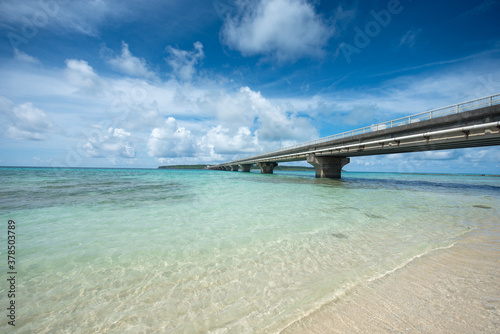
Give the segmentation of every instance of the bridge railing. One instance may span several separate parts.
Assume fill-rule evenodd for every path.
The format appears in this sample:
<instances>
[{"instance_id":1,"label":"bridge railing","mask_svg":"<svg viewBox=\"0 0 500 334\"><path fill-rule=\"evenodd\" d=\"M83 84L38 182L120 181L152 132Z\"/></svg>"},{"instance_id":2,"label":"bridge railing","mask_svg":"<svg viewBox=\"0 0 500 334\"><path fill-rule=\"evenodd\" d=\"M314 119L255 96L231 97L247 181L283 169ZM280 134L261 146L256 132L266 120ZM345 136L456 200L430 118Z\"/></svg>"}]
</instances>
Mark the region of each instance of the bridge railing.
<instances>
[{"instance_id":1,"label":"bridge railing","mask_svg":"<svg viewBox=\"0 0 500 334\"><path fill-rule=\"evenodd\" d=\"M500 94L496 94L494 95L457 104L428 111L388 121L349 131L334 135L329 136L287 147L266 153L266 155L303 147L320 144L334 140L351 137L357 135L364 134L386 129L419 122L459 113L484 107L500 104Z\"/></svg>"}]
</instances>

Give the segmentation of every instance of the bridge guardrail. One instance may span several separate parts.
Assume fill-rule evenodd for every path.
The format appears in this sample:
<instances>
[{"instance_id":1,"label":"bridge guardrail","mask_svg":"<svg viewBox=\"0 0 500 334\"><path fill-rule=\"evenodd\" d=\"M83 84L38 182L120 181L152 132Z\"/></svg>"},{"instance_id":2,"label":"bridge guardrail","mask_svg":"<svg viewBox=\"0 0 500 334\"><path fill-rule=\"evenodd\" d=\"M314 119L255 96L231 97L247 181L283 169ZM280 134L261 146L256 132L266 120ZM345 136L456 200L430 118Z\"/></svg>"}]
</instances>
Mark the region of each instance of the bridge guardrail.
<instances>
[{"instance_id":1,"label":"bridge guardrail","mask_svg":"<svg viewBox=\"0 0 500 334\"><path fill-rule=\"evenodd\" d=\"M484 107L500 104L500 94L493 95L461 103L424 112L392 120L349 131L334 135L329 136L287 147L278 150L267 152L265 155L276 153L317 144L321 144L333 140L351 137L357 135L364 134L386 129L414 123L422 121L450 115Z\"/></svg>"}]
</instances>

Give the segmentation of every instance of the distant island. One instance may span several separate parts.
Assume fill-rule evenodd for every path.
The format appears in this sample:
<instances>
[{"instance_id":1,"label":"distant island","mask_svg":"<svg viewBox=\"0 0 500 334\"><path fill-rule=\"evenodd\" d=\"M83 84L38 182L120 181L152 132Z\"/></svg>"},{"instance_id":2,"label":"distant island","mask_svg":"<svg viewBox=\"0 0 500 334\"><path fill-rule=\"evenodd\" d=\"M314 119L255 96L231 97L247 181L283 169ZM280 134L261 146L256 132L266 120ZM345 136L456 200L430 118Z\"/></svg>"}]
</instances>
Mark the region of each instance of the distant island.
<instances>
[{"instance_id":1,"label":"distant island","mask_svg":"<svg viewBox=\"0 0 500 334\"><path fill-rule=\"evenodd\" d=\"M314 167L298 166L278 166L274 168L274 170L293 171L315 171ZM204 165L177 165L163 166L159 166L158 169L205 169L207 165L203 164ZM260 170L259 166L253 165L251 169Z\"/></svg>"}]
</instances>

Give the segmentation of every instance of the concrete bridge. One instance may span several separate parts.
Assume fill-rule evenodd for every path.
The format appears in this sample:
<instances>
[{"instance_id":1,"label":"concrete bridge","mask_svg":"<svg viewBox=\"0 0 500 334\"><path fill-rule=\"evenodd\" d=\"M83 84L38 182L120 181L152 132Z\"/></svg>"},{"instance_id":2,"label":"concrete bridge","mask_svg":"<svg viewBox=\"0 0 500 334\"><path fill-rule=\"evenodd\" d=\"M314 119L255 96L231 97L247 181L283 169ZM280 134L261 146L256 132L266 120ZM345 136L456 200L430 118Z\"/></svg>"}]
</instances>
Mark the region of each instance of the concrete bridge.
<instances>
[{"instance_id":1,"label":"concrete bridge","mask_svg":"<svg viewBox=\"0 0 500 334\"><path fill-rule=\"evenodd\" d=\"M304 143L259 155L206 167L211 170L237 171L241 168L243 172L249 172L253 163L260 167L261 173L272 174L275 167L281 162L305 160L315 167L316 177L321 178L340 178L342 167L350 162L350 157L438 150L500 145L500 94L490 96L429 111L354 130Z\"/></svg>"}]
</instances>

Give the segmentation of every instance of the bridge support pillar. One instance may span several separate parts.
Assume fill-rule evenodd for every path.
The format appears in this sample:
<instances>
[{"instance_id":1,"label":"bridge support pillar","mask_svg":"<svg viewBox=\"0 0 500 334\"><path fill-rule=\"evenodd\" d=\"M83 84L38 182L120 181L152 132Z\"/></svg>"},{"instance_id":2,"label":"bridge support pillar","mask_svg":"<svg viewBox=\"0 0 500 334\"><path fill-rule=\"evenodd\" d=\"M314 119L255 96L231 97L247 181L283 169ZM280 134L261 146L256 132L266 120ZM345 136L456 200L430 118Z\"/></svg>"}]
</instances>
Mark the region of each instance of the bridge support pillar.
<instances>
[{"instance_id":1,"label":"bridge support pillar","mask_svg":"<svg viewBox=\"0 0 500 334\"><path fill-rule=\"evenodd\" d=\"M231 166L231 171L236 171L236 173L239 169L239 165L231 165L230 168Z\"/></svg>"},{"instance_id":2,"label":"bridge support pillar","mask_svg":"<svg viewBox=\"0 0 500 334\"><path fill-rule=\"evenodd\" d=\"M242 168L242 172L250 172L251 168L252 165L250 164L241 164L239 166Z\"/></svg>"},{"instance_id":3,"label":"bridge support pillar","mask_svg":"<svg viewBox=\"0 0 500 334\"><path fill-rule=\"evenodd\" d=\"M227 171L231 171L232 170L231 166L225 166L225 170Z\"/></svg>"},{"instance_id":4,"label":"bridge support pillar","mask_svg":"<svg viewBox=\"0 0 500 334\"><path fill-rule=\"evenodd\" d=\"M341 178L341 172L342 168L350 162L350 158L346 158L326 156L317 156L311 153L307 158L307 162L311 164L315 167L316 178Z\"/></svg>"},{"instance_id":5,"label":"bridge support pillar","mask_svg":"<svg viewBox=\"0 0 500 334\"><path fill-rule=\"evenodd\" d=\"M275 162L261 162L263 163L258 162L257 165L259 166L261 170L261 174L273 174L273 170L278 164Z\"/></svg>"}]
</instances>

